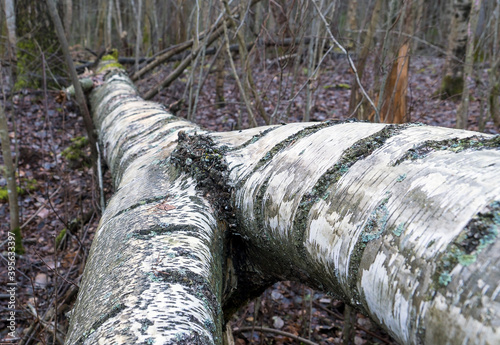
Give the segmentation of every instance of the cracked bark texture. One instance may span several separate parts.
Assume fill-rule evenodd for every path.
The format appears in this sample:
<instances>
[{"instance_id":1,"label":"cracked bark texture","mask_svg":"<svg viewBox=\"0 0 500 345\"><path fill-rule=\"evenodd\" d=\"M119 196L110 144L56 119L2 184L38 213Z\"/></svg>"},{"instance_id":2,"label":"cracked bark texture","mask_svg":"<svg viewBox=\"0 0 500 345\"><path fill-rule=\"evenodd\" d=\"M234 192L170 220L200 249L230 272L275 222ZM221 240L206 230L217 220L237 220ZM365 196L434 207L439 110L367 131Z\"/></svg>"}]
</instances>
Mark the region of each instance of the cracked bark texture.
<instances>
[{"instance_id":1,"label":"cracked bark texture","mask_svg":"<svg viewBox=\"0 0 500 345\"><path fill-rule=\"evenodd\" d=\"M171 115L160 105L142 100L127 77L118 70L108 74L104 83L92 92L91 104L104 155L111 169L116 189L97 230L71 321L67 344L222 344L223 325L232 311L273 282L281 280L295 280L331 293L366 313L402 344L500 344L500 244L497 238L500 222L500 138L473 132L413 124L401 126L353 122L298 123L222 133L207 133L188 122ZM209 155L197 146L193 151L203 161L220 154L225 161L227 179L217 185L230 191L229 213L217 208L209 188L199 189L198 169L182 170L192 164L191 157L176 167L169 157L179 142L207 135L213 142Z\"/></svg>"}]
</instances>

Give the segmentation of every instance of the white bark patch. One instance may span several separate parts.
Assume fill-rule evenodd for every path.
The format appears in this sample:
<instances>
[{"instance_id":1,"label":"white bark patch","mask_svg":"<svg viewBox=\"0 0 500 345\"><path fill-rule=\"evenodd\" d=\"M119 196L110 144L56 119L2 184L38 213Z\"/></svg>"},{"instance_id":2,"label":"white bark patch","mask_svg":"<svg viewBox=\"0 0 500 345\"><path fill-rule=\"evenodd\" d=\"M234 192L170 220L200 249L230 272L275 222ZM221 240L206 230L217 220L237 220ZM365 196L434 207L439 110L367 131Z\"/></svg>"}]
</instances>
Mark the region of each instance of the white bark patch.
<instances>
[{"instance_id":1,"label":"white bark patch","mask_svg":"<svg viewBox=\"0 0 500 345\"><path fill-rule=\"evenodd\" d=\"M238 130L227 132L214 132L209 135L218 143L217 147L227 146L236 147L245 143L250 140L255 136L259 136L268 129L280 127L278 124L273 126L266 126L256 127L248 129L242 130ZM270 134L271 136L274 134Z\"/></svg>"},{"instance_id":2,"label":"white bark patch","mask_svg":"<svg viewBox=\"0 0 500 345\"><path fill-rule=\"evenodd\" d=\"M135 101L122 104L118 106L103 120L102 124L100 137L106 149L106 154L112 156L115 149L121 147L128 139L149 128L159 121L166 120L173 117L157 105L152 107L149 103L142 101ZM146 108L142 111L137 113L137 107ZM119 120L119 126L111 124Z\"/></svg>"},{"instance_id":3,"label":"white bark patch","mask_svg":"<svg viewBox=\"0 0 500 345\"><path fill-rule=\"evenodd\" d=\"M258 190L267 181L268 185L262 200L262 206L265 222L264 226L271 230L270 235L278 243L286 243L286 239L289 238L293 223L294 215L303 195L311 191L318 179L331 167L337 162L344 150L360 139L375 133L386 125L360 124L354 128L351 124L339 124L334 126L322 129L303 140L298 139L296 143L276 154L270 163L262 168L259 172L250 176L246 182L244 187L237 191L237 199L240 203L244 213L254 219L253 203Z\"/></svg>"},{"instance_id":4,"label":"white bark patch","mask_svg":"<svg viewBox=\"0 0 500 345\"><path fill-rule=\"evenodd\" d=\"M326 263L330 270L324 273L337 277L350 297L350 263L353 257L355 245L360 241L367 220L384 198L388 198L386 228L383 234L387 252L381 252L381 241L373 240L366 243L367 248L360 262L360 283L358 287L367 309L378 319L403 343L416 343L419 315L424 315L429 306L422 303L431 284L431 276L436 264L433 259L445 250L450 242L455 239L473 215L497 198L500 193L500 186L496 164L500 159L500 150L465 151L456 153L447 150L434 152L421 159L405 161L395 167L391 165L410 148L424 140L444 140L459 136L470 137L470 132L428 127L412 127L393 137L366 159L358 162L332 188L328 199L315 204L311 210L307 249L320 265Z\"/></svg>"},{"instance_id":5,"label":"white bark patch","mask_svg":"<svg viewBox=\"0 0 500 345\"><path fill-rule=\"evenodd\" d=\"M314 211L320 213L325 213L324 217L312 218L309 227L308 239L306 246L312 258L318 261L318 265L328 267L328 274L339 280L343 281L345 285L344 289L348 291L346 278L349 274L348 267L345 263L345 256L349 255L349 246L343 246L342 238L344 233L355 233L356 229L362 226L362 220L353 221L354 215L352 209L347 209L345 214L341 214L336 212L327 213L330 204L326 201L320 200L313 207ZM341 268L344 271L340 272Z\"/></svg>"},{"instance_id":6,"label":"white bark patch","mask_svg":"<svg viewBox=\"0 0 500 345\"><path fill-rule=\"evenodd\" d=\"M222 279L211 250L216 239L216 222L207 203L198 197L194 181L184 176L172 182L154 170L146 169L146 174L137 174L134 181L122 186L110 203L95 237L90 260L86 267L86 273L77 304L92 304L94 308L78 308L67 343L71 344L78 339L85 339L85 344L99 343L140 343L155 340L155 344L200 338L209 343L216 343L214 331L222 316L220 312L220 292L211 284ZM156 201L142 203L146 196ZM155 194L148 187L159 187ZM97 326L91 332L92 324ZM129 211L126 205L133 206Z\"/></svg>"},{"instance_id":7,"label":"white bark patch","mask_svg":"<svg viewBox=\"0 0 500 345\"><path fill-rule=\"evenodd\" d=\"M139 248L144 247L144 241L134 241L133 246L137 248L138 254L127 264L139 270L133 274L138 278L149 281L149 287L140 294L123 294L119 301L126 306L119 314L105 321L85 343L91 344L95 338L108 344L130 342L141 343L153 338L157 344L179 341L183 337L198 334L213 340L213 336L204 325L213 321L218 310L213 310L201 297L205 296L201 291L196 295L196 289L189 288L178 283L168 283L161 281L161 272L166 270L185 271L206 275L209 271L210 257L208 249L201 246L199 240L180 234L176 234L172 237L181 237L176 239L165 236L157 236L158 243L153 243L152 256L142 256ZM182 246L200 254L200 251L205 251L204 255L199 255L202 260L191 259L183 257L171 258L172 246L162 247L165 241L173 241L176 246ZM131 280L129 284L133 285L135 281ZM203 262L206 267L200 267Z\"/></svg>"},{"instance_id":8,"label":"white bark patch","mask_svg":"<svg viewBox=\"0 0 500 345\"><path fill-rule=\"evenodd\" d=\"M414 207L421 207L420 217L415 217L409 224L406 237L400 249L404 249L411 245L418 256L430 259L445 248L452 239L456 237L472 216L498 196L500 192L500 186L491 183L498 177L495 167L489 165L500 159L500 152L492 150L484 151L454 153L445 151L435 152L422 161L415 164L408 163L414 170L421 170L415 176L415 180L409 185L408 194L404 197L417 193L427 198L418 203L414 202ZM433 187L422 187L426 175L434 176L438 174L446 179L446 184L437 185L429 180L429 184Z\"/></svg>"},{"instance_id":9,"label":"white bark patch","mask_svg":"<svg viewBox=\"0 0 500 345\"><path fill-rule=\"evenodd\" d=\"M395 167L391 165L408 150L425 140L442 140L457 137L457 131L451 129L430 127L410 127L398 135L387 140L384 145L366 159L358 162L332 187L329 198L314 205L311 210L311 223L328 225L321 230L309 225L308 247L312 256L318 258L323 257L322 262L329 262L339 273L339 279L347 284L349 273L349 264L353 250L362 233L364 224L379 202L391 194L387 206L390 212L388 227L395 227L404 223L404 234L413 233L412 229L417 228L416 233L421 235L424 228L441 229L447 233L440 225L449 219L431 217L435 209L430 203L436 198L430 198L422 191L423 200L416 200L414 195L409 194L409 189L414 180L420 178L424 179L431 174L442 176L448 181L463 168L462 163L455 167L456 153L443 151L431 155L445 155L448 159L434 163L429 163L429 158L415 161L406 161ZM455 194L455 189L448 184L438 186L444 190L432 193ZM423 247L443 235L428 231L430 237ZM495 192L488 191L477 203L483 205ZM344 220L345 214L356 213L355 217L350 218L350 225L346 225ZM441 194L440 202L457 199L452 196L448 198ZM465 202L459 201L464 207L468 203L476 201L471 197ZM408 243L405 236L401 236L401 245ZM471 136L471 132L459 131L465 137ZM429 218L434 219L436 223L428 225ZM448 217L444 212L440 212L440 217ZM486 176L484 181L489 181L492 176ZM321 224L314 220L324 218ZM471 154L475 156L482 151L478 151ZM476 208L469 212L478 212ZM446 167L452 163L453 168ZM342 254L336 251L341 248ZM395 202L399 198L405 199ZM321 237L315 238L320 233Z\"/></svg>"},{"instance_id":10,"label":"white bark patch","mask_svg":"<svg viewBox=\"0 0 500 345\"><path fill-rule=\"evenodd\" d=\"M231 171L230 178L235 181L242 180L250 174L261 159L275 146L287 138L308 127L316 125L318 123L293 123L276 129L261 138L241 149L230 153L226 157L230 171ZM223 140L227 140L224 137Z\"/></svg>"},{"instance_id":11,"label":"white bark patch","mask_svg":"<svg viewBox=\"0 0 500 345\"><path fill-rule=\"evenodd\" d=\"M410 338L409 333L411 330L411 306L405 295L412 294L419 283L412 285L412 289L403 291L394 283L394 272L389 272L387 268L387 257L383 252L379 252L369 269L362 272L360 285L363 292L365 300L371 315L375 317L379 322L385 325L396 335L398 339L404 343L408 343ZM411 276L411 272L406 269L406 275ZM409 282L409 286L415 282ZM396 263L401 265L401 262Z\"/></svg>"},{"instance_id":12,"label":"white bark patch","mask_svg":"<svg viewBox=\"0 0 500 345\"><path fill-rule=\"evenodd\" d=\"M458 344L470 344L493 345L500 344L500 334L499 330L498 319L492 324L485 320L480 320L469 317L463 315L464 310L450 303L449 299L438 293L433 302L428 308L429 320L426 321L429 325L433 323L439 327L428 327L425 338L426 343L433 344L453 345ZM491 310L496 313L494 309Z\"/></svg>"}]
</instances>

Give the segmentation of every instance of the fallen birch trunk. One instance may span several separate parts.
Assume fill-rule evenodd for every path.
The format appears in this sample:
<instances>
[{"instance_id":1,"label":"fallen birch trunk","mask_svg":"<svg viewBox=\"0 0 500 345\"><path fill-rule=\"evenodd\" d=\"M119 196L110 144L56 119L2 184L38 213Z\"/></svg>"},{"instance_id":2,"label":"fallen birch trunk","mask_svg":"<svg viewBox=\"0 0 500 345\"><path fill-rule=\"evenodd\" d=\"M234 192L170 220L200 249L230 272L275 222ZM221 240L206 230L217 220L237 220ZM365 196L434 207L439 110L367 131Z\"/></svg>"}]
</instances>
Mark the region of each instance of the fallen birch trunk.
<instances>
[{"instance_id":1,"label":"fallen birch trunk","mask_svg":"<svg viewBox=\"0 0 500 345\"><path fill-rule=\"evenodd\" d=\"M225 325L233 312L277 280L295 280L331 293L370 316L402 344L500 344L500 243L496 240L500 224L500 138L467 131L419 125L394 125L344 122L298 123L223 133L209 133L168 113L161 105L141 100L127 76L118 69L107 74L104 84L91 92L91 107L104 155L112 174L116 190L103 215L92 246L65 344L222 344Z\"/></svg>"}]
</instances>

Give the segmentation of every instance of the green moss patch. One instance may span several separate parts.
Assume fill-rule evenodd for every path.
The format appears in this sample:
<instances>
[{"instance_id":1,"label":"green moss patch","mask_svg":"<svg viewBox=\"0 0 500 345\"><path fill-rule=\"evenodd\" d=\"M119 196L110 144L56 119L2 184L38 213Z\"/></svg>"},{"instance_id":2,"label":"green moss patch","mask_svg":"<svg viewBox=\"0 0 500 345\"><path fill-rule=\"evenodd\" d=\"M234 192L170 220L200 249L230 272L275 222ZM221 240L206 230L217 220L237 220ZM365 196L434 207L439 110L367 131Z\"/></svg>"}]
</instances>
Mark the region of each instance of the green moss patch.
<instances>
[{"instance_id":1,"label":"green moss patch","mask_svg":"<svg viewBox=\"0 0 500 345\"><path fill-rule=\"evenodd\" d=\"M24 195L29 192L34 191L38 188L38 181L35 179L31 179L21 178L20 181L20 185L17 186L16 189L18 196L20 196ZM8 192L7 187L3 187L1 188L0 189L0 202L7 202L8 200Z\"/></svg>"},{"instance_id":2,"label":"green moss patch","mask_svg":"<svg viewBox=\"0 0 500 345\"><path fill-rule=\"evenodd\" d=\"M109 54L103 56L101 60L102 61L118 61L119 54L117 49L111 49L109 52Z\"/></svg>"},{"instance_id":3,"label":"green moss patch","mask_svg":"<svg viewBox=\"0 0 500 345\"><path fill-rule=\"evenodd\" d=\"M459 76L454 77L450 75L448 75L444 77L442 82L440 91L441 95L441 99L445 99L449 97L452 97L461 95L463 91L464 86L464 82L463 77Z\"/></svg>"},{"instance_id":4,"label":"green moss patch","mask_svg":"<svg viewBox=\"0 0 500 345\"><path fill-rule=\"evenodd\" d=\"M66 235L67 231L66 227L65 229L64 227L59 233L56 238L55 241L55 247L58 248L60 248L59 247Z\"/></svg>"},{"instance_id":5,"label":"green moss patch","mask_svg":"<svg viewBox=\"0 0 500 345\"><path fill-rule=\"evenodd\" d=\"M108 70L115 69L119 69L123 70L125 69L124 66L117 62L111 62L111 61L107 63L101 65L97 71L98 74Z\"/></svg>"},{"instance_id":6,"label":"green moss patch","mask_svg":"<svg viewBox=\"0 0 500 345\"><path fill-rule=\"evenodd\" d=\"M89 143L88 138L84 137L76 137L71 139L71 144L65 149L60 153L68 162L70 167L73 168L89 167L91 164L91 159L89 153Z\"/></svg>"},{"instance_id":7,"label":"green moss patch","mask_svg":"<svg viewBox=\"0 0 500 345\"><path fill-rule=\"evenodd\" d=\"M4 187L0 188L0 201L5 202L9 201L8 200L8 191L7 187ZM21 188L22 187L17 186L16 188L18 196L19 195L21 195L23 191Z\"/></svg>"}]
</instances>

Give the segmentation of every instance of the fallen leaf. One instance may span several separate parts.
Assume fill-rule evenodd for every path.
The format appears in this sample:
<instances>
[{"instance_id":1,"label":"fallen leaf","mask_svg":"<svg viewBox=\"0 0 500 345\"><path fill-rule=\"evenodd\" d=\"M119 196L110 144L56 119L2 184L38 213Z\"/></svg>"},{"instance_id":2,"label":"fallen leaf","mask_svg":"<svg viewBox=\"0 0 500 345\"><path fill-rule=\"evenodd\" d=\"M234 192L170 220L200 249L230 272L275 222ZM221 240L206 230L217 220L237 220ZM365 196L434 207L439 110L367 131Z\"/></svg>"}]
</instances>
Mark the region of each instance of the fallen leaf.
<instances>
[{"instance_id":1,"label":"fallen leaf","mask_svg":"<svg viewBox=\"0 0 500 345\"><path fill-rule=\"evenodd\" d=\"M47 218L47 217L50 213L50 211L49 210L44 208L45 209L43 209L39 212L37 216L43 219Z\"/></svg>"},{"instance_id":2,"label":"fallen leaf","mask_svg":"<svg viewBox=\"0 0 500 345\"><path fill-rule=\"evenodd\" d=\"M42 273L38 273L35 277L35 285L36 285L43 288L47 286L48 282L48 277L46 274Z\"/></svg>"},{"instance_id":3,"label":"fallen leaf","mask_svg":"<svg viewBox=\"0 0 500 345\"><path fill-rule=\"evenodd\" d=\"M273 327L276 329L281 329L284 325L284 321L278 316L274 316L272 317L273 321Z\"/></svg>"}]
</instances>

